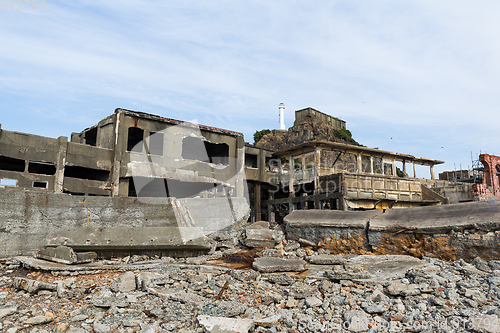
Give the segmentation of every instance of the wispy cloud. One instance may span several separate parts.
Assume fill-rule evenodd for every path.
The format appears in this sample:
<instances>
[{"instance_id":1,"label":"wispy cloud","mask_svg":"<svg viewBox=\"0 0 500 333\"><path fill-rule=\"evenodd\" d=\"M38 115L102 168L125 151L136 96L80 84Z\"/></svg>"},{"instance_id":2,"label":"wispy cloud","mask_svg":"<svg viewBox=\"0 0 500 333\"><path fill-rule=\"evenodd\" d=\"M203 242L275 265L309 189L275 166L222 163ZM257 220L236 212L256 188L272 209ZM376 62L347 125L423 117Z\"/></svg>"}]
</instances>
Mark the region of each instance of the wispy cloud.
<instances>
[{"instance_id":1,"label":"wispy cloud","mask_svg":"<svg viewBox=\"0 0 500 333\"><path fill-rule=\"evenodd\" d=\"M4 100L2 118L5 128L19 121L11 110L20 110L37 124L56 120L61 129L48 126L44 135L65 135L65 125L76 121L86 127L112 112L115 107L124 107L186 120L196 118L202 123L245 132L248 142L256 129L277 127L277 105L283 101L287 108L287 125L292 126L293 110L310 106L347 120L356 138L368 145L401 152L453 161L468 160L470 151L487 150L493 152L500 137L496 129L498 118L497 88L500 82L500 23L496 16L500 9L500 4L494 1L470 2L417 0L409 1L384 0L373 2L349 1L316 1L312 4L299 1L176 1L74 1L67 3L46 0L46 10L42 12L1 12L0 29L0 98Z\"/></svg>"}]
</instances>

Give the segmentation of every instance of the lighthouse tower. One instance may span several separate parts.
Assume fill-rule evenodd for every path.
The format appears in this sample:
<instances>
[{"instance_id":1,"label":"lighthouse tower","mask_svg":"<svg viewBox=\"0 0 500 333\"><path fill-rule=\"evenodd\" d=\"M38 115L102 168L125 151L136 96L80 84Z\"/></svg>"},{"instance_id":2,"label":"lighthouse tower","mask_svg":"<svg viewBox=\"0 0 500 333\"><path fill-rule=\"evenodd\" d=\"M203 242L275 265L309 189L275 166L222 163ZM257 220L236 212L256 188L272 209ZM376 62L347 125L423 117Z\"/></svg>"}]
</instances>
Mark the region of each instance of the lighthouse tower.
<instances>
[{"instance_id":1,"label":"lighthouse tower","mask_svg":"<svg viewBox=\"0 0 500 333\"><path fill-rule=\"evenodd\" d=\"M280 130L286 130L284 122L284 113L285 107L283 103L280 103L279 108L280 126Z\"/></svg>"}]
</instances>

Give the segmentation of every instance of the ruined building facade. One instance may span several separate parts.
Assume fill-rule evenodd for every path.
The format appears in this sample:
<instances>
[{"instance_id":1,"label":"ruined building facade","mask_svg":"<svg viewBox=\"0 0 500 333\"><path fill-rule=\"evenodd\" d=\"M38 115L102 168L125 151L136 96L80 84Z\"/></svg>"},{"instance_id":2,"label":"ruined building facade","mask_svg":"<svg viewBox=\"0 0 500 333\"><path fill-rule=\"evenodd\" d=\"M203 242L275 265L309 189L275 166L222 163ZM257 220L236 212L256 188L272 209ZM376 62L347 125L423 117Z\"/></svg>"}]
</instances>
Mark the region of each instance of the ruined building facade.
<instances>
[{"instance_id":1,"label":"ruined building facade","mask_svg":"<svg viewBox=\"0 0 500 333\"><path fill-rule=\"evenodd\" d=\"M79 133L72 133L70 142L66 137L50 138L2 130L0 134L0 173L1 185L15 186L33 191L45 191L78 195L121 197L166 197L185 198L244 197L248 190L252 220L281 220L283 216L296 209L374 209L399 208L446 203L446 198L433 189L438 181L434 179L434 166L442 161L373 149L335 139L335 131L346 130L346 122L311 108L295 111L295 125L287 131L289 141L283 142L285 149L270 148L245 144L242 133L199 125L134 111L119 109L95 125ZM413 168L413 177L407 170L408 164L429 166L431 179L418 179ZM399 173L395 163L402 163Z\"/></svg>"},{"instance_id":2,"label":"ruined building facade","mask_svg":"<svg viewBox=\"0 0 500 333\"><path fill-rule=\"evenodd\" d=\"M205 126L192 124L139 112L117 109L115 113L101 120L98 124L79 133L72 133L70 142L66 137L49 138L3 130L0 133L0 178L4 183L31 190L43 190L80 195L165 197L170 196L179 198L196 196L212 197L224 194L237 197L243 195L244 176L238 173L244 162L244 141L241 133Z\"/></svg>"}]
</instances>

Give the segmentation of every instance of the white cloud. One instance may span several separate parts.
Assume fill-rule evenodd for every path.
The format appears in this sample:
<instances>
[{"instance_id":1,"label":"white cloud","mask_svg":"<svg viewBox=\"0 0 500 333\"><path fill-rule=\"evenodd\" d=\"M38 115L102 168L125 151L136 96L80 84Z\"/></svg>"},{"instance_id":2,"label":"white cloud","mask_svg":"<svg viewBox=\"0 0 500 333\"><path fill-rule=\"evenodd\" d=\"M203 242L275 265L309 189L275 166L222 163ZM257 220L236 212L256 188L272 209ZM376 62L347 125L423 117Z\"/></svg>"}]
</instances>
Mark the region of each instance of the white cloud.
<instances>
[{"instance_id":1,"label":"white cloud","mask_svg":"<svg viewBox=\"0 0 500 333\"><path fill-rule=\"evenodd\" d=\"M119 106L181 119L198 118L201 123L245 132L247 142L255 130L277 127L277 105L285 102L287 115L286 124L292 126L294 109L310 106L347 120L356 138L370 146L433 158L468 159L471 150L487 149L493 152L500 137L496 130L500 60L500 23L497 19L500 3L491 0L481 2L416 0L412 1L316 1L310 4L299 1L202 1L162 2L125 0L100 2L91 1L47 2L45 12L25 13L3 12L1 21L0 86L3 96L15 96L3 107L10 110L60 110L43 116L33 111L33 121L66 117L68 124L75 119L73 110L90 110L83 120L96 122ZM382 138L384 133L401 133L399 143ZM7 114L3 124L15 121L13 115ZM65 134L66 128L62 128L52 136Z\"/></svg>"}]
</instances>

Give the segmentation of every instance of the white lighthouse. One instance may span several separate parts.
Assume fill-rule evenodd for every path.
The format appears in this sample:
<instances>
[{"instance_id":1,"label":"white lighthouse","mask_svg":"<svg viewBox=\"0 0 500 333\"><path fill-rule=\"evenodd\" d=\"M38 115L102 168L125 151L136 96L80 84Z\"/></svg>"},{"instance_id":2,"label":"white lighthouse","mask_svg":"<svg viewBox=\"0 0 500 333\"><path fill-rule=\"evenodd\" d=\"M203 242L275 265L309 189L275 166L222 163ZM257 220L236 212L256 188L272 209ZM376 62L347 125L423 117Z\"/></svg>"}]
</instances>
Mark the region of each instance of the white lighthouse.
<instances>
[{"instance_id":1,"label":"white lighthouse","mask_svg":"<svg viewBox=\"0 0 500 333\"><path fill-rule=\"evenodd\" d=\"M285 107L283 103L280 103L279 108L280 126L280 130L286 130L284 122L284 113Z\"/></svg>"}]
</instances>

